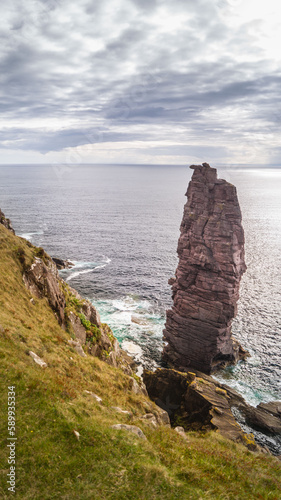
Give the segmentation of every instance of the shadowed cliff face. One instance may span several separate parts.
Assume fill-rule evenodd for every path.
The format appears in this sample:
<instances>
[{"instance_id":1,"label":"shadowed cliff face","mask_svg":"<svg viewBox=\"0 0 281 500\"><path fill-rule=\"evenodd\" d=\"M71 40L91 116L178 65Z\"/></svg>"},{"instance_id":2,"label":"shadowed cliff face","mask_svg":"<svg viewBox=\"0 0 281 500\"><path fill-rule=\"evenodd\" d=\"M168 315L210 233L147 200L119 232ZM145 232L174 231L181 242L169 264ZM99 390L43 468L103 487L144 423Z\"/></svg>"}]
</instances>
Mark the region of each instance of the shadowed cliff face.
<instances>
[{"instance_id":1,"label":"shadowed cliff face","mask_svg":"<svg viewBox=\"0 0 281 500\"><path fill-rule=\"evenodd\" d=\"M0 210L0 224L4 225L4 226L14 234L15 234L15 232L11 224L10 219L7 219L1 209Z\"/></svg>"},{"instance_id":2,"label":"shadowed cliff face","mask_svg":"<svg viewBox=\"0 0 281 500\"><path fill-rule=\"evenodd\" d=\"M168 311L164 338L168 343L164 348L163 359L179 369L195 368L204 372L209 373L228 364L233 364L247 354L231 336L231 323L236 314L240 280L246 269L244 258L244 234L241 222L241 213L235 187L224 180L218 179L216 170L205 163L201 165L191 165L194 172L187 191L188 200L185 206L181 227L181 233L178 244L179 263L176 272L176 277L171 280L174 306Z\"/></svg>"}]
</instances>

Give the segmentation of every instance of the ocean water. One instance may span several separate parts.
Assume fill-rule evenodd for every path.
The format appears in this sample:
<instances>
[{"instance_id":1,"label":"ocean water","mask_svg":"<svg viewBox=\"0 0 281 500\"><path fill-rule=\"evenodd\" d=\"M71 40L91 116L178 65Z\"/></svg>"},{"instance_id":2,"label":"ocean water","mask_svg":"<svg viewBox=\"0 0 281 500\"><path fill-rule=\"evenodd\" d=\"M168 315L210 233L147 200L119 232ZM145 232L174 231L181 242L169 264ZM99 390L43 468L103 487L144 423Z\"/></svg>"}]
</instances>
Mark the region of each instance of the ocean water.
<instances>
[{"instance_id":1,"label":"ocean water","mask_svg":"<svg viewBox=\"0 0 281 500\"><path fill-rule=\"evenodd\" d=\"M0 166L0 207L12 221L16 233L43 247L53 256L71 260L74 264L74 268L61 271L62 277L97 306L103 321L108 323L124 348L135 357L140 366L155 368L161 362L162 336L166 310L171 304L171 295L168 280L174 273L178 262L176 251L186 189L192 173L188 167L178 166L85 166L54 168L50 166ZM246 244L246 261L248 268L242 279L238 315L233 324L233 334L252 355L249 359L218 374L216 378L237 389L251 404L256 405L260 402L281 399L281 322L280 309L281 289L280 285L281 251L281 168L270 169L243 167L218 167L218 176L236 185L243 216Z\"/></svg>"}]
</instances>

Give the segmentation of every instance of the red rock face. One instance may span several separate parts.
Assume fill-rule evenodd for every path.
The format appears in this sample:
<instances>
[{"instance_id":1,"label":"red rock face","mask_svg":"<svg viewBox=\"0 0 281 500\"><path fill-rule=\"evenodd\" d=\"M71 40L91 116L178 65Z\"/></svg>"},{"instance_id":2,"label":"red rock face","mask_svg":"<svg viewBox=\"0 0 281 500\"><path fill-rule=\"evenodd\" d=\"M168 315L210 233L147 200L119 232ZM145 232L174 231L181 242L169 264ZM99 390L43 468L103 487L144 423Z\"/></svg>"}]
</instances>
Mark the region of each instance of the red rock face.
<instances>
[{"instance_id":1,"label":"red rock face","mask_svg":"<svg viewBox=\"0 0 281 500\"><path fill-rule=\"evenodd\" d=\"M163 359L178 369L185 370L193 367L206 373L210 373L227 364L233 364L247 354L231 336L231 323L236 314L240 280L246 269L244 258L244 233L241 223L241 213L237 197L236 188L225 180L217 179L217 171L204 162L203 165L191 165L194 172L186 193L188 200L185 206L181 227L181 233L178 244L179 263L176 272L176 277L168 281L172 286L173 308L167 311L167 318L163 337L168 343L163 350Z\"/></svg>"}]
</instances>

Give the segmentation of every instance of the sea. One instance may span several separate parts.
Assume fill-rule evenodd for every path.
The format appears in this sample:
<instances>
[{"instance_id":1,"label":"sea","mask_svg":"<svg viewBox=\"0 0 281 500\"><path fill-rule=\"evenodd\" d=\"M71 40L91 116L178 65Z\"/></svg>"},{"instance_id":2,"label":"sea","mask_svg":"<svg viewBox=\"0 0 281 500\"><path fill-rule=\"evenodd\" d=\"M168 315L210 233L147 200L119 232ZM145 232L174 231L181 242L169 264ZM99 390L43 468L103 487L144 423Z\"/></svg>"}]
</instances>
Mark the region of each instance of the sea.
<instances>
[{"instance_id":1,"label":"sea","mask_svg":"<svg viewBox=\"0 0 281 500\"><path fill-rule=\"evenodd\" d=\"M167 280L174 275L178 261L176 250L186 191L192 172L187 166L166 165L82 165L78 166L24 165L1 165L0 170L0 207L11 220L16 234L45 249L51 256L70 260L74 266L61 272L61 276L97 307L103 322L108 323L123 348L136 359L139 375L144 367L153 369L161 365L162 333L165 321L165 312L171 305L171 291ZM235 388L250 403L255 406L263 401L281 400L281 168L246 166L218 166L218 176L236 185L243 218L247 270L242 279L237 316L233 322L233 335L252 355L247 360L216 375L217 379Z\"/></svg>"}]
</instances>

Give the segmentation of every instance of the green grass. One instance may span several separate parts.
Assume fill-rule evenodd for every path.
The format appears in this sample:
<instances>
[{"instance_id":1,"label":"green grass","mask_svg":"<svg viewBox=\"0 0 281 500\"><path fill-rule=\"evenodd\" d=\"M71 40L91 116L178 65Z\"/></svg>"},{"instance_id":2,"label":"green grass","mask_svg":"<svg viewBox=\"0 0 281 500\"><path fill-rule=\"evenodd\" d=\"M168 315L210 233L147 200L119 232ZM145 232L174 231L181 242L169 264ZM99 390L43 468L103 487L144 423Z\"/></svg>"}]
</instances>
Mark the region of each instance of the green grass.
<instances>
[{"instance_id":1,"label":"green grass","mask_svg":"<svg viewBox=\"0 0 281 500\"><path fill-rule=\"evenodd\" d=\"M244 447L226 440L216 433L189 433L187 443L172 429L161 427L154 429L140 419L141 415L152 410L154 406L145 396L133 394L129 388L129 377L119 370L94 357L81 358L68 343L70 335L60 328L46 300L35 299L35 305L30 303L31 296L24 286L22 279L22 249L24 253L24 265L30 263L37 252L24 241L14 236L0 225L0 404L1 411L0 428L1 443L0 452L0 498L81 500L118 499L162 499L229 499L281 499L281 463L275 458L250 452ZM17 430L16 495L9 494L7 488L8 457L7 440L7 385L16 385L17 411ZM110 426L117 423L137 424L147 436L147 442L129 433L113 430ZM31 350L42 357L48 366L44 369L37 365L27 353ZM133 417L116 413L110 406L117 406L131 411ZM101 406L84 390L93 391L103 399ZM74 430L80 433L79 442L75 436Z\"/></svg>"}]
</instances>

